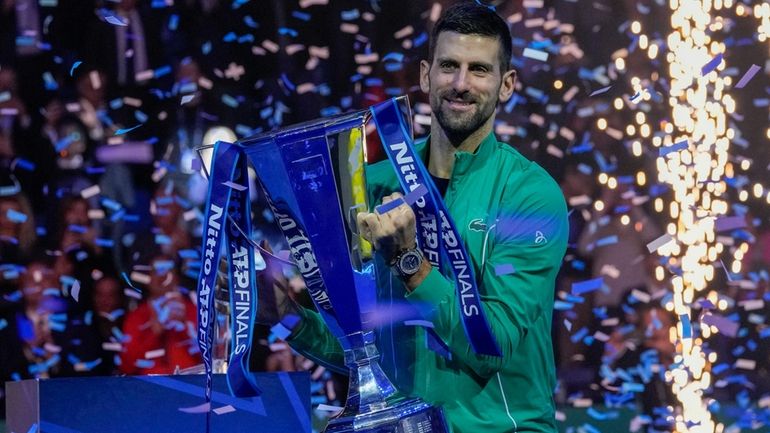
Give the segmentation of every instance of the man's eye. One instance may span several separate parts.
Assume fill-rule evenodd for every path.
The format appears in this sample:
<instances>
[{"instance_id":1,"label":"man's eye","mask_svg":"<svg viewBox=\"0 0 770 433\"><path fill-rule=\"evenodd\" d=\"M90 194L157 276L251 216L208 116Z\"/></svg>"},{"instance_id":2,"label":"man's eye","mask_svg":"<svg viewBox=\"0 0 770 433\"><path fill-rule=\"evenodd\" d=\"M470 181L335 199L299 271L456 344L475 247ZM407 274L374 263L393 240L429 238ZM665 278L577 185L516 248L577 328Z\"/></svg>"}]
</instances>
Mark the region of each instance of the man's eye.
<instances>
[{"instance_id":1,"label":"man's eye","mask_svg":"<svg viewBox=\"0 0 770 433\"><path fill-rule=\"evenodd\" d=\"M455 64L448 62L442 62L440 65L441 68L445 70L449 70L454 69Z\"/></svg>"}]
</instances>

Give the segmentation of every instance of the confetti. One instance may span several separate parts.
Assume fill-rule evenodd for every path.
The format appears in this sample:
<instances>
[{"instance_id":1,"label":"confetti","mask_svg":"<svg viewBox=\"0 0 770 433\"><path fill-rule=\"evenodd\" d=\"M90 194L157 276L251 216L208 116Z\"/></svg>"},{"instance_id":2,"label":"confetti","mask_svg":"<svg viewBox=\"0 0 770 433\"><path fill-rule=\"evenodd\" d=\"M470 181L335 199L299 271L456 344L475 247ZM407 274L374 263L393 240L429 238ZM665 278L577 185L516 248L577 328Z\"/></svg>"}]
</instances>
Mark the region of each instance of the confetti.
<instances>
[{"instance_id":1,"label":"confetti","mask_svg":"<svg viewBox=\"0 0 770 433\"><path fill-rule=\"evenodd\" d=\"M723 59L723 53L721 53L716 56L710 61L701 68L701 75L704 76L716 69L721 63Z\"/></svg>"},{"instance_id":2,"label":"confetti","mask_svg":"<svg viewBox=\"0 0 770 433\"><path fill-rule=\"evenodd\" d=\"M509 263L504 263L506 264L501 264L495 265L495 275L498 276L502 276L511 274L515 273L515 270L513 265Z\"/></svg>"},{"instance_id":3,"label":"confetti","mask_svg":"<svg viewBox=\"0 0 770 433\"><path fill-rule=\"evenodd\" d=\"M599 277L594 279L573 283L571 289L571 295L579 295L593 291L601 288L603 284L603 277Z\"/></svg>"},{"instance_id":4,"label":"confetti","mask_svg":"<svg viewBox=\"0 0 770 433\"><path fill-rule=\"evenodd\" d=\"M589 96L590 97L596 96L605 93L609 90L610 90L612 86L608 86L596 90L592 92Z\"/></svg>"},{"instance_id":5,"label":"confetti","mask_svg":"<svg viewBox=\"0 0 770 433\"><path fill-rule=\"evenodd\" d=\"M75 301L79 303L79 297L81 285L79 280L75 279L70 289L70 294Z\"/></svg>"},{"instance_id":6,"label":"confetti","mask_svg":"<svg viewBox=\"0 0 770 433\"><path fill-rule=\"evenodd\" d=\"M677 151L688 149L689 145L689 141L685 139L670 146L662 147L659 150L659 156L664 157L672 153L679 152Z\"/></svg>"},{"instance_id":7,"label":"confetti","mask_svg":"<svg viewBox=\"0 0 770 433\"><path fill-rule=\"evenodd\" d=\"M141 126L143 126L140 124L133 127L122 129L117 129L119 130L115 131L114 136L116 136L123 135L140 127Z\"/></svg>"},{"instance_id":8,"label":"confetti","mask_svg":"<svg viewBox=\"0 0 770 433\"><path fill-rule=\"evenodd\" d=\"M72 77L74 73L75 69L83 63L82 61L77 61L75 62L74 62L70 70L69 75Z\"/></svg>"},{"instance_id":9,"label":"confetti","mask_svg":"<svg viewBox=\"0 0 770 433\"><path fill-rule=\"evenodd\" d=\"M223 182L223 185L230 187L230 188L240 192L244 191L248 188L246 186L232 182L233 181L225 181L227 182Z\"/></svg>"},{"instance_id":10,"label":"confetti","mask_svg":"<svg viewBox=\"0 0 770 433\"><path fill-rule=\"evenodd\" d=\"M236 410L232 405L227 405L222 407L213 409L213 412L218 415L221 415L233 412L237 411Z\"/></svg>"},{"instance_id":11,"label":"confetti","mask_svg":"<svg viewBox=\"0 0 770 433\"><path fill-rule=\"evenodd\" d=\"M735 88L740 89L745 87L748 83L756 74L761 68L757 64L753 64L746 72L743 76L735 86Z\"/></svg>"},{"instance_id":12,"label":"confetti","mask_svg":"<svg viewBox=\"0 0 770 433\"><path fill-rule=\"evenodd\" d=\"M197 406L183 408L179 408L177 409L181 412L193 414L205 413L209 412L211 405L210 403L204 403Z\"/></svg>"},{"instance_id":13,"label":"confetti","mask_svg":"<svg viewBox=\"0 0 770 433\"><path fill-rule=\"evenodd\" d=\"M670 242L674 240L674 239L670 234L666 233L652 241L647 244L647 248L650 253L656 252L662 247Z\"/></svg>"},{"instance_id":14,"label":"confetti","mask_svg":"<svg viewBox=\"0 0 770 433\"><path fill-rule=\"evenodd\" d=\"M706 314L701 318L701 322L704 324L716 327L719 331L721 333L729 337L733 337L733 338L737 336L740 325L734 321L727 318L727 317L716 314Z\"/></svg>"},{"instance_id":15,"label":"confetti","mask_svg":"<svg viewBox=\"0 0 770 433\"><path fill-rule=\"evenodd\" d=\"M537 50L530 48L525 48L523 52L524 57L544 62L548 60L548 53L543 51Z\"/></svg>"}]
</instances>

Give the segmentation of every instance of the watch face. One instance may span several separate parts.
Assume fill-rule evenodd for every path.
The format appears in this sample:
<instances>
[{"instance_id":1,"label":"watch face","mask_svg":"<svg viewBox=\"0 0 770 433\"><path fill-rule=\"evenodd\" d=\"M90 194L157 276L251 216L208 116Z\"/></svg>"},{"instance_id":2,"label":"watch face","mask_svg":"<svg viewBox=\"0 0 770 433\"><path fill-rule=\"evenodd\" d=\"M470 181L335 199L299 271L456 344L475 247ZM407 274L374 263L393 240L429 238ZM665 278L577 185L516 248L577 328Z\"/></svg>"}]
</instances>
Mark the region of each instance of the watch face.
<instances>
[{"instance_id":1,"label":"watch face","mask_svg":"<svg viewBox=\"0 0 770 433\"><path fill-rule=\"evenodd\" d=\"M406 274L412 274L418 271L422 262L420 254L414 251L409 251L403 255L401 259L399 264L402 272Z\"/></svg>"}]
</instances>

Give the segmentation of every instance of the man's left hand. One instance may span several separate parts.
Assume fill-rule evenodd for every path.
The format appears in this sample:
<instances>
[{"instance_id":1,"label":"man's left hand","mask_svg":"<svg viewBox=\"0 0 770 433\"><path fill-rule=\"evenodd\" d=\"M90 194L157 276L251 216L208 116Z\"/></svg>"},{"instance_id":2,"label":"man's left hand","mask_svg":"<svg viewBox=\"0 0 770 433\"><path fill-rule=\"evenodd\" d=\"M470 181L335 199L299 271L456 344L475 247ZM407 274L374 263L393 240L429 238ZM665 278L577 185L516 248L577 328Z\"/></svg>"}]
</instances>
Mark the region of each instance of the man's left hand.
<instances>
[{"instance_id":1,"label":"man's left hand","mask_svg":"<svg viewBox=\"0 0 770 433\"><path fill-rule=\"evenodd\" d=\"M388 264L401 252L416 247L416 217L411 207L404 202L402 194L397 192L383 198L382 205L395 200L401 200L402 204L384 214L363 212L357 215L357 222L360 234L373 245L375 250L379 252Z\"/></svg>"}]
</instances>

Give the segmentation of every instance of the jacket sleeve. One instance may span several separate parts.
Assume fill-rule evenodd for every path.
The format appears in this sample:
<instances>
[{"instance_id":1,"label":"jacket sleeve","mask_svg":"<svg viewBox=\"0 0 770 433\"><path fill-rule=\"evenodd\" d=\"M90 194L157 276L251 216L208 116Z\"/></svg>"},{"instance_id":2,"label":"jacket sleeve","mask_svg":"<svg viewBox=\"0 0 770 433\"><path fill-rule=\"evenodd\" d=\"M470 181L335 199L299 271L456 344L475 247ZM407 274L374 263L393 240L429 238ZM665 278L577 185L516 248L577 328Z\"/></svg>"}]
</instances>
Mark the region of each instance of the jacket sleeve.
<instances>
[{"instance_id":1,"label":"jacket sleeve","mask_svg":"<svg viewBox=\"0 0 770 433\"><path fill-rule=\"evenodd\" d=\"M348 375L348 369L344 364L344 354L340 344L336 337L329 331L320 315L316 312L306 308L301 308L299 312L301 317L301 321L298 325L287 341L292 348L307 358L331 370L344 375Z\"/></svg>"},{"instance_id":2,"label":"jacket sleeve","mask_svg":"<svg viewBox=\"0 0 770 433\"><path fill-rule=\"evenodd\" d=\"M565 203L562 193L551 180L538 188L527 188L532 193L517 197L520 203L502 210L495 225L490 227L491 251L481 267L481 275L476 275L482 300L482 307L502 355L499 357L475 354L465 335L454 280L445 278L437 269L433 269L425 280L406 297L422 312L425 318L432 321L437 333L449 347L454 357L482 377L490 377L506 365L536 321L543 315L552 313L555 281L566 248L569 230Z\"/></svg>"}]
</instances>

